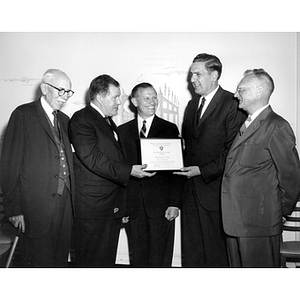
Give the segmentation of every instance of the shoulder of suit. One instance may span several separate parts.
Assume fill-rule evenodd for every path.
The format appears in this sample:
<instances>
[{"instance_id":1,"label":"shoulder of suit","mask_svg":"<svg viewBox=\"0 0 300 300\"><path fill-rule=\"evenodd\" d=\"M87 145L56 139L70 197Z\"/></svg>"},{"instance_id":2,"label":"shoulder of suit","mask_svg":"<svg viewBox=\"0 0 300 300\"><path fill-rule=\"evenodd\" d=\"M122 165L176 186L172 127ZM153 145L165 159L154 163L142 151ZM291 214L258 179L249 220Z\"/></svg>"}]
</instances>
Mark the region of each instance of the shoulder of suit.
<instances>
[{"instance_id":1,"label":"shoulder of suit","mask_svg":"<svg viewBox=\"0 0 300 300\"><path fill-rule=\"evenodd\" d=\"M34 100L33 102L27 103L20 105L14 109L11 115L16 115L14 116L21 115L36 115L36 106L37 104Z\"/></svg>"},{"instance_id":2,"label":"shoulder of suit","mask_svg":"<svg viewBox=\"0 0 300 300\"><path fill-rule=\"evenodd\" d=\"M163 118L156 115L155 116L155 117L153 121L156 119L158 122L165 123L165 125L176 126L176 124L174 124L174 123L164 119Z\"/></svg>"},{"instance_id":3,"label":"shoulder of suit","mask_svg":"<svg viewBox=\"0 0 300 300\"><path fill-rule=\"evenodd\" d=\"M119 125L118 128L118 129L123 130L129 129L128 128L133 126L136 122L136 119L133 119L129 121Z\"/></svg>"},{"instance_id":4,"label":"shoulder of suit","mask_svg":"<svg viewBox=\"0 0 300 300\"><path fill-rule=\"evenodd\" d=\"M270 111L265 118L267 120L270 122L274 122L276 123L280 122L287 123L289 122L281 116L276 113L271 109Z\"/></svg>"},{"instance_id":5,"label":"shoulder of suit","mask_svg":"<svg viewBox=\"0 0 300 300\"><path fill-rule=\"evenodd\" d=\"M75 118L82 117L86 114L88 113L89 114L93 113L94 110L89 104L84 107L80 109L75 112L74 113L71 119L71 120ZM95 112L96 114L96 111Z\"/></svg>"}]
</instances>

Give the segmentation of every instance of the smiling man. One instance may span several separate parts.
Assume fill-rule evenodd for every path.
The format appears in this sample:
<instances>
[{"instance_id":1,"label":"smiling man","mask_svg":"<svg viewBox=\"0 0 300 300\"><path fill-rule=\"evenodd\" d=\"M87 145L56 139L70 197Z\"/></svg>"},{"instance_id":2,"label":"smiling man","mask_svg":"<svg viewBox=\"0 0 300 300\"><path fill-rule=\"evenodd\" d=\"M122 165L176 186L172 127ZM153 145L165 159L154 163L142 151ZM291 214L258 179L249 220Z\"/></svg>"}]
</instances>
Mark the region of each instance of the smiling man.
<instances>
[{"instance_id":1,"label":"smiling man","mask_svg":"<svg viewBox=\"0 0 300 300\"><path fill-rule=\"evenodd\" d=\"M125 225L128 238L130 257L130 264L135 267L171 267L174 242L175 218L178 216L180 195L177 191L178 185L174 175L170 172L165 172L159 171L154 177L142 179L132 178L129 182L126 190L127 198L127 216L129 216L129 222ZM134 87L131 94L131 101L138 112L135 119L124 124L119 127L120 135L127 163L134 164L140 163L140 138L179 138L179 132L176 125L155 115L158 105L157 93L151 84L147 83L141 83Z\"/></svg>"},{"instance_id":2,"label":"smiling man","mask_svg":"<svg viewBox=\"0 0 300 300\"><path fill-rule=\"evenodd\" d=\"M72 201L74 194L73 166L72 153L67 130L69 118L59 110L73 94L70 78L64 72L54 69L50 69L43 76L40 86L43 96L37 101L19 106L12 114L7 127L4 139L1 160L1 183L4 199L5 214L15 227L21 226L23 234L20 239L22 263L24 267L67 267L72 221Z\"/></svg>"},{"instance_id":3,"label":"smiling man","mask_svg":"<svg viewBox=\"0 0 300 300\"><path fill-rule=\"evenodd\" d=\"M213 55L202 53L195 57L190 68L190 81L197 95L194 99L190 100L186 108L182 128L182 136L185 142L184 167L178 174L186 177L183 194L182 223L182 266L187 267L224 267L228 266L225 236L222 226L220 207L220 186L226 157L231 144L246 116L237 107L238 103L231 93L221 88L218 82L222 72L222 65L219 59Z\"/></svg>"}]
</instances>

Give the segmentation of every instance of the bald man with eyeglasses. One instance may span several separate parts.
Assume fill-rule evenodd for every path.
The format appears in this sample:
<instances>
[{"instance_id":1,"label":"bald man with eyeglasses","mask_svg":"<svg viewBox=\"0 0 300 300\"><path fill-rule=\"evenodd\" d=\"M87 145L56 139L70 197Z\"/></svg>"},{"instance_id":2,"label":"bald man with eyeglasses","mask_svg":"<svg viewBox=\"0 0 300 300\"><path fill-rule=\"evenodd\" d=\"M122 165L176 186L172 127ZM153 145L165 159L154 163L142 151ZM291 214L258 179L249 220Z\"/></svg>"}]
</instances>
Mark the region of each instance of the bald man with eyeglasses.
<instances>
[{"instance_id":1,"label":"bald man with eyeglasses","mask_svg":"<svg viewBox=\"0 0 300 300\"><path fill-rule=\"evenodd\" d=\"M69 118L60 110L73 94L71 81L65 73L56 69L49 69L43 76L40 86L42 97L36 101L21 105L14 110L10 117L4 138L0 166L1 186L3 194L4 208L6 216L15 227L21 227L22 233L20 240L20 248L23 267L67 267L70 244L73 214L72 195L74 195L72 152L67 132Z\"/></svg>"}]
</instances>

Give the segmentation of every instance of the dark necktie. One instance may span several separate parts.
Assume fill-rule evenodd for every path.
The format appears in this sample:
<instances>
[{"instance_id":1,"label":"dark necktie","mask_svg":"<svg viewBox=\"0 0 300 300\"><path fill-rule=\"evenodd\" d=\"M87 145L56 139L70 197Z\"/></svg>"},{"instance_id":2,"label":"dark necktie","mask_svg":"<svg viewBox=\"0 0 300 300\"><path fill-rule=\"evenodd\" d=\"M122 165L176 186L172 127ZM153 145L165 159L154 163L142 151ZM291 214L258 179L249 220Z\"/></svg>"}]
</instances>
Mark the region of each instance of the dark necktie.
<instances>
[{"instance_id":1,"label":"dark necktie","mask_svg":"<svg viewBox=\"0 0 300 300\"><path fill-rule=\"evenodd\" d=\"M59 137L60 141L61 139L61 138L59 126L57 113L58 113L57 111L53 111L52 113L54 117L54 127L58 137Z\"/></svg>"},{"instance_id":2,"label":"dark necktie","mask_svg":"<svg viewBox=\"0 0 300 300\"><path fill-rule=\"evenodd\" d=\"M108 116L105 116L105 120L109 125L110 127L111 125L111 124L110 120Z\"/></svg>"},{"instance_id":3,"label":"dark necktie","mask_svg":"<svg viewBox=\"0 0 300 300\"><path fill-rule=\"evenodd\" d=\"M146 120L143 120L143 125L140 132L140 137L142 138L146 138Z\"/></svg>"},{"instance_id":4,"label":"dark necktie","mask_svg":"<svg viewBox=\"0 0 300 300\"><path fill-rule=\"evenodd\" d=\"M105 116L105 119L107 123L108 123L112 130L115 138L118 142L118 137L117 133L116 126L113 122L109 116Z\"/></svg>"},{"instance_id":5,"label":"dark necktie","mask_svg":"<svg viewBox=\"0 0 300 300\"><path fill-rule=\"evenodd\" d=\"M197 111L196 118L196 124L197 126L201 117L201 115L206 99L203 97L200 105Z\"/></svg>"},{"instance_id":6,"label":"dark necktie","mask_svg":"<svg viewBox=\"0 0 300 300\"><path fill-rule=\"evenodd\" d=\"M251 116L248 116L248 117L241 127L239 131L240 135L241 136L242 136L249 125L249 124L251 121Z\"/></svg>"}]
</instances>

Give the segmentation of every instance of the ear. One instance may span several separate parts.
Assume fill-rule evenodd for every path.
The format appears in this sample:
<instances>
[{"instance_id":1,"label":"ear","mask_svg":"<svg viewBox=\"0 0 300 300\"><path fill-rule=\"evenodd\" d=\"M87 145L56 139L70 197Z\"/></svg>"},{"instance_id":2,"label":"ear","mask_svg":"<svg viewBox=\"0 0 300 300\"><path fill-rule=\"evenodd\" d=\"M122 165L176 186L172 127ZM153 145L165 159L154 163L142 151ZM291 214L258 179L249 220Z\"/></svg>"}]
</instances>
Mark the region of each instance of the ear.
<instances>
[{"instance_id":1,"label":"ear","mask_svg":"<svg viewBox=\"0 0 300 300\"><path fill-rule=\"evenodd\" d=\"M96 100L97 102L102 102L101 99L102 101L102 97L101 94L96 94Z\"/></svg>"},{"instance_id":2,"label":"ear","mask_svg":"<svg viewBox=\"0 0 300 300\"><path fill-rule=\"evenodd\" d=\"M212 73L212 77L213 81L217 81L218 79L218 73L215 69Z\"/></svg>"},{"instance_id":3,"label":"ear","mask_svg":"<svg viewBox=\"0 0 300 300\"><path fill-rule=\"evenodd\" d=\"M132 104L136 107L138 106L138 102L136 98L132 97L131 100Z\"/></svg>"},{"instance_id":4,"label":"ear","mask_svg":"<svg viewBox=\"0 0 300 300\"><path fill-rule=\"evenodd\" d=\"M257 97L261 97L262 94L264 90L263 86L257 86L256 89L256 95Z\"/></svg>"},{"instance_id":5,"label":"ear","mask_svg":"<svg viewBox=\"0 0 300 300\"><path fill-rule=\"evenodd\" d=\"M40 86L41 91L43 95L46 95L47 87L45 83L41 83Z\"/></svg>"}]
</instances>

